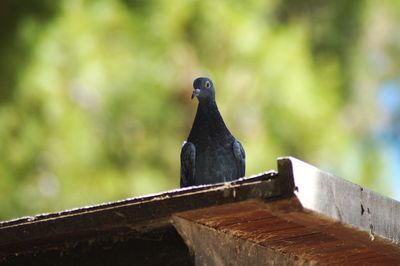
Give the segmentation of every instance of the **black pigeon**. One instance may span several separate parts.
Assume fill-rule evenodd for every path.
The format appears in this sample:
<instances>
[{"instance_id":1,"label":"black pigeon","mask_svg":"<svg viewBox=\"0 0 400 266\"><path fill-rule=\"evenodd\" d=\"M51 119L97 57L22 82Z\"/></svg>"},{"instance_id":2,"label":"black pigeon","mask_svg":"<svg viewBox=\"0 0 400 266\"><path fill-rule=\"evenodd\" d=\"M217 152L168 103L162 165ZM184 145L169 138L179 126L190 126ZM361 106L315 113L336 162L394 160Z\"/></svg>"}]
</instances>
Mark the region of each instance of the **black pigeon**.
<instances>
[{"instance_id":1,"label":"black pigeon","mask_svg":"<svg viewBox=\"0 0 400 266\"><path fill-rule=\"evenodd\" d=\"M198 107L194 122L188 138L183 144L181 152L181 173L180 186L184 187L196 185L224 182L237 179L245 175L245 151L240 143L230 132L226 126L219 112L215 99L215 90L212 81L207 78L201 77L194 80L192 98L197 97L199 101Z\"/></svg>"}]
</instances>

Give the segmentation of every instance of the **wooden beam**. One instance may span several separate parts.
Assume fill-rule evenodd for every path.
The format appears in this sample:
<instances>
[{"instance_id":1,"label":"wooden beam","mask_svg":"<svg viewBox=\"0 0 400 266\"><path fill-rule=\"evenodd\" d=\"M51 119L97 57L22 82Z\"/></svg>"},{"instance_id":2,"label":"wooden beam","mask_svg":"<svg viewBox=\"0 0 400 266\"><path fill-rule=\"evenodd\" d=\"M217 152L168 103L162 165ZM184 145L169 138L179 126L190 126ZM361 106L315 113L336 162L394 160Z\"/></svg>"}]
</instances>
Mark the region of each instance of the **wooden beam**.
<instances>
[{"instance_id":1,"label":"wooden beam","mask_svg":"<svg viewBox=\"0 0 400 266\"><path fill-rule=\"evenodd\" d=\"M308 209L319 213L369 233L372 240L376 236L380 236L396 243L400 243L400 203L390 198L378 194L370 190L323 171L311 165L292 157L278 158L278 170L280 177L288 183L293 182L293 190L303 206Z\"/></svg>"},{"instance_id":2,"label":"wooden beam","mask_svg":"<svg viewBox=\"0 0 400 266\"><path fill-rule=\"evenodd\" d=\"M233 202L238 202L254 198L261 198L278 197L282 195L282 188L276 179L277 175L274 171L233 182L182 189L134 199L129 199L108 204L82 208L46 215L41 215L30 218L25 218L0 224L0 259L9 254L26 250L39 249L43 246L52 247L58 246L67 241L77 241L83 239L91 239L113 233L126 232L143 232L168 225L170 216L174 213L189 210Z\"/></svg>"},{"instance_id":3,"label":"wooden beam","mask_svg":"<svg viewBox=\"0 0 400 266\"><path fill-rule=\"evenodd\" d=\"M328 265L352 265L357 264L364 265L378 261L382 265L400 265L400 247L379 237L371 241L368 233L347 226L304 209L295 196L294 198L273 201L253 200L194 210L176 214L173 217L175 227L193 253L196 265Z\"/></svg>"}]
</instances>

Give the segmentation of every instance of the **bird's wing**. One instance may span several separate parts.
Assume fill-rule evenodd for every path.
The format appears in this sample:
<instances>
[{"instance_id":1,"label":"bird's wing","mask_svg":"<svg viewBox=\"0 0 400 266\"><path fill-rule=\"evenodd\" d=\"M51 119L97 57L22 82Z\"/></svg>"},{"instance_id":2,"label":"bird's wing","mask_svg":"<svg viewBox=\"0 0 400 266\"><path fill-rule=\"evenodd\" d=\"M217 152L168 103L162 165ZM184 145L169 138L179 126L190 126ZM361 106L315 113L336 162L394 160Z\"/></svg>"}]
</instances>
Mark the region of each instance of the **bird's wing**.
<instances>
[{"instance_id":1,"label":"bird's wing","mask_svg":"<svg viewBox=\"0 0 400 266\"><path fill-rule=\"evenodd\" d=\"M245 175L245 152L241 144L238 140L235 139L233 143L233 151L236 162L237 167L239 175L239 177L244 177Z\"/></svg>"},{"instance_id":2,"label":"bird's wing","mask_svg":"<svg viewBox=\"0 0 400 266\"><path fill-rule=\"evenodd\" d=\"M181 177L180 182L180 187L185 187L194 185L195 165L195 159L196 149L193 143L185 141L182 147L181 152L181 169L180 173Z\"/></svg>"}]
</instances>

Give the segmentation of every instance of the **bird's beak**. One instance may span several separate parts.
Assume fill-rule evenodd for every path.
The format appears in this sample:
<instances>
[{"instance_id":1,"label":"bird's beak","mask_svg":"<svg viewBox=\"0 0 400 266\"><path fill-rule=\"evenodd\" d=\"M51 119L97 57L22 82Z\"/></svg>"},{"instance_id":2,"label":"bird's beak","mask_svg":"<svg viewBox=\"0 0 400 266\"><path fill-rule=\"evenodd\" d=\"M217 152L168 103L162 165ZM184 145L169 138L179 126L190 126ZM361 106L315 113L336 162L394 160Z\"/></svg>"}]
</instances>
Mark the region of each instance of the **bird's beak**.
<instances>
[{"instance_id":1,"label":"bird's beak","mask_svg":"<svg viewBox=\"0 0 400 266\"><path fill-rule=\"evenodd\" d=\"M191 99L193 99L193 98L198 96L200 93L200 89L194 89L192 93Z\"/></svg>"}]
</instances>

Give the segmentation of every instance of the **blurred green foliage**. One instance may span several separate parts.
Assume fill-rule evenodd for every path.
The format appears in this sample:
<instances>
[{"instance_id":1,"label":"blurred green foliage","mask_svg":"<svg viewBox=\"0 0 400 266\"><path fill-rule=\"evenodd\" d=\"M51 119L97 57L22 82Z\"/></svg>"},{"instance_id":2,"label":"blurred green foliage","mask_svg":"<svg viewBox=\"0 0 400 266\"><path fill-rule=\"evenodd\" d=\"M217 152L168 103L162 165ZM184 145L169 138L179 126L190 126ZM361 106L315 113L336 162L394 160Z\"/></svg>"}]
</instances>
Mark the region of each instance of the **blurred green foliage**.
<instances>
[{"instance_id":1,"label":"blurred green foliage","mask_svg":"<svg viewBox=\"0 0 400 266\"><path fill-rule=\"evenodd\" d=\"M383 74L369 66L365 55L382 44L369 47L369 21L374 19L381 23L393 23L397 15L391 21L384 16L397 2L388 2L376 13L376 5L366 0L344 1L269 0L235 1L165 1L104 0L34 1L24 5L9 0L0 2L0 98L0 219L53 211L161 191L178 187L180 148L190 129L197 103L190 100L192 80L198 76L210 76L216 85L219 106L229 128L241 141L247 152L247 176L274 168L277 156L291 155L389 195L390 179L385 178L383 154L373 136L377 111L374 102L377 85Z\"/></svg>"}]
</instances>

